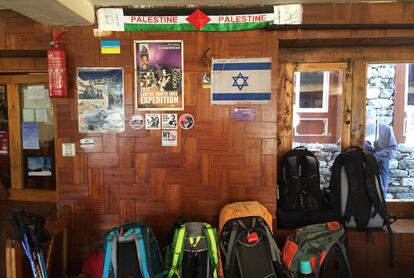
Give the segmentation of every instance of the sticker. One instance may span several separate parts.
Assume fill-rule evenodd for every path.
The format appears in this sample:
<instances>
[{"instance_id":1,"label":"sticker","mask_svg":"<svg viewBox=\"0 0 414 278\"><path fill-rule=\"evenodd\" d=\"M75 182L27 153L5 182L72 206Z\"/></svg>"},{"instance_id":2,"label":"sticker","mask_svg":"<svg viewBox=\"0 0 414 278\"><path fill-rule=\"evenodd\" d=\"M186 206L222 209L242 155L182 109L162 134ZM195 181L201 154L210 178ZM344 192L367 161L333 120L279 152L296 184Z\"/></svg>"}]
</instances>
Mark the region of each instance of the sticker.
<instances>
[{"instance_id":1,"label":"sticker","mask_svg":"<svg viewBox=\"0 0 414 278\"><path fill-rule=\"evenodd\" d=\"M202 86L204 89L208 89L211 88L211 73L203 73L202 82Z\"/></svg>"},{"instance_id":2,"label":"sticker","mask_svg":"<svg viewBox=\"0 0 414 278\"><path fill-rule=\"evenodd\" d=\"M62 146L62 156L75 156L75 144L73 143L63 143Z\"/></svg>"},{"instance_id":3,"label":"sticker","mask_svg":"<svg viewBox=\"0 0 414 278\"><path fill-rule=\"evenodd\" d=\"M82 138L80 141L80 147L84 149L92 149L94 146L94 138Z\"/></svg>"},{"instance_id":4,"label":"sticker","mask_svg":"<svg viewBox=\"0 0 414 278\"><path fill-rule=\"evenodd\" d=\"M130 125L133 129L142 129L145 125L145 120L143 115L139 114L134 114L136 115L131 116L129 121Z\"/></svg>"},{"instance_id":5,"label":"sticker","mask_svg":"<svg viewBox=\"0 0 414 278\"><path fill-rule=\"evenodd\" d=\"M175 130L163 130L162 133L162 146L177 146L177 131Z\"/></svg>"},{"instance_id":6,"label":"sticker","mask_svg":"<svg viewBox=\"0 0 414 278\"><path fill-rule=\"evenodd\" d=\"M177 115L176 113L174 114L162 114L162 128L165 129L177 129Z\"/></svg>"},{"instance_id":7,"label":"sticker","mask_svg":"<svg viewBox=\"0 0 414 278\"><path fill-rule=\"evenodd\" d=\"M120 42L119 40L104 40L100 41L101 50L101 54L119 54L121 53Z\"/></svg>"},{"instance_id":8,"label":"sticker","mask_svg":"<svg viewBox=\"0 0 414 278\"><path fill-rule=\"evenodd\" d=\"M145 128L148 129L160 129L161 123L160 118L160 114L146 114L145 117L145 123L146 121Z\"/></svg>"},{"instance_id":9,"label":"sticker","mask_svg":"<svg viewBox=\"0 0 414 278\"><path fill-rule=\"evenodd\" d=\"M256 109L252 108L235 108L234 111L234 120L241 121L252 121L256 120Z\"/></svg>"},{"instance_id":10,"label":"sticker","mask_svg":"<svg viewBox=\"0 0 414 278\"><path fill-rule=\"evenodd\" d=\"M33 122L23 122L21 127L22 131L23 150L24 149L39 149L39 132L38 128L37 123Z\"/></svg>"},{"instance_id":11,"label":"sticker","mask_svg":"<svg viewBox=\"0 0 414 278\"><path fill-rule=\"evenodd\" d=\"M185 114L181 115L179 120L179 124L182 129L191 129L194 125L194 119L192 115L190 114Z\"/></svg>"}]
</instances>

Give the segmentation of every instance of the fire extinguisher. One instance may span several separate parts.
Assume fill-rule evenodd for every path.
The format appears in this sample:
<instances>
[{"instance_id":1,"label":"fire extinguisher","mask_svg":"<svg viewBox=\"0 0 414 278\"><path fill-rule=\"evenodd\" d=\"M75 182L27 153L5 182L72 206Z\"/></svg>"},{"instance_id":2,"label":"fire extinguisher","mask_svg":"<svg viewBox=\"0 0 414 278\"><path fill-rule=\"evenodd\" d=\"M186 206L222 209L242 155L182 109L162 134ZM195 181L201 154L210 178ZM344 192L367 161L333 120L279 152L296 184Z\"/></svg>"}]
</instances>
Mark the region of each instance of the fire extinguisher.
<instances>
[{"instance_id":1,"label":"fire extinguisher","mask_svg":"<svg viewBox=\"0 0 414 278\"><path fill-rule=\"evenodd\" d=\"M64 50L58 44L63 42L58 39L67 31L64 31L57 34L52 34L52 40L49 44L49 47L47 51L48 63L48 69L49 91L49 97L67 97L67 82L66 59L66 54Z\"/></svg>"}]
</instances>

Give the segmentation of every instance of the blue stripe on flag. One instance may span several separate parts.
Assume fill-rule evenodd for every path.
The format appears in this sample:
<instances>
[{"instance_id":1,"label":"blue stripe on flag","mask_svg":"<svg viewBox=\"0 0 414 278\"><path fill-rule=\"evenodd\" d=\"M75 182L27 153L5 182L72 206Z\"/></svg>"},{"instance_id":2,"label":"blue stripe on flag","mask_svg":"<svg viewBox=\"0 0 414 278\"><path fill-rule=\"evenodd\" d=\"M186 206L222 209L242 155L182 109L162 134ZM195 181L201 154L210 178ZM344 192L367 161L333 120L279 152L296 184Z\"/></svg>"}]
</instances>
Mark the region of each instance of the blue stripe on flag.
<instances>
[{"instance_id":1,"label":"blue stripe on flag","mask_svg":"<svg viewBox=\"0 0 414 278\"><path fill-rule=\"evenodd\" d=\"M220 100L271 100L271 93L213 93L213 100L219 101Z\"/></svg>"},{"instance_id":2,"label":"blue stripe on flag","mask_svg":"<svg viewBox=\"0 0 414 278\"><path fill-rule=\"evenodd\" d=\"M215 63L213 66L213 71L234 70L271 70L271 63L269 62L266 62L262 63Z\"/></svg>"},{"instance_id":3,"label":"blue stripe on flag","mask_svg":"<svg viewBox=\"0 0 414 278\"><path fill-rule=\"evenodd\" d=\"M104 41L100 41L101 48L102 47L120 47L120 41L118 40L102 40Z\"/></svg>"}]
</instances>

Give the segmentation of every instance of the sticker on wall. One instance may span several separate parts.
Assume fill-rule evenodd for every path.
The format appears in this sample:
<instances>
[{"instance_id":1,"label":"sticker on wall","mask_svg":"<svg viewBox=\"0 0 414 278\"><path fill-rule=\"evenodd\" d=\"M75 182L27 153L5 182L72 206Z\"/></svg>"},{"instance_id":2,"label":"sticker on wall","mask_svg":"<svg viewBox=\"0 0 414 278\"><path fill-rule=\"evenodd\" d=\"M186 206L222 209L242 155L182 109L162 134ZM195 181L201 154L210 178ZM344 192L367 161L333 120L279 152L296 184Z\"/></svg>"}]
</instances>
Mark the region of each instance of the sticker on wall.
<instances>
[{"instance_id":1,"label":"sticker on wall","mask_svg":"<svg viewBox=\"0 0 414 278\"><path fill-rule=\"evenodd\" d=\"M134 129L142 129L145 125L145 120L143 115L139 114L134 114L136 115L131 116L129 120L129 122L130 126Z\"/></svg>"},{"instance_id":2,"label":"sticker on wall","mask_svg":"<svg viewBox=\"0 0 414 278\"><path fill-rule=\"evenodd\" d=\"M82 138L80 141L80 147L83 149L93 149L94 147L94 138Z\"/></svg>"},{"instance_id":3,"label":"sticker on wall","mask_svg":"<svg viewBox=\"0 0 414 278\"><path fill-rule=\"evenodd\" d=\"M239 121L252 121L256 120L256 109L254 108L235 108L234 111L234 120Z\"/></svg>"},{"instance_id":4,"label":"sticker on wall","mask_svg":"<svg viewBox=\"0 0 414 278\"><path fill-rule=\"evenodd\" d=\"M179 120L179 124L182 129L190 129L194 126L195 120L194 122L194 117L190 114L184 114L182 115L181 115Z\"/></svg>"},{"instance_id":5,"label":"sticker on wall","mask_svg":"<svg viewBox=\"0 0 414 278\"><path fill-rule=\"evenodd\" d=\"M202 86L204 89L208 89L211 88L211 73L203 73L202 80Z\"/></svg>"},{"instance_id":6,"label":"sticker on wall","mask_svg":"<svg viewBox=\"0 0 414 278\"><path fill-rule=\"evenodd\" d=\"M104 40L100 41L101 50L101 54L119 54L121 53L120 42L119 40Z\"/></svg>"},{"instance_id":7,"label":"sticker on wall","mask_svg":"<svg viewBox=\"0 0 414 278\"><path fill-rule=\"evenodd\" d=\"M160 118L161 118L160 114L146 114L145 117L145 128L150 130L153 129L160 129L161 127L161 123Z\"/></svg>"},{"instance_id":8,"label":"sticker on wall","mask_svg":"<svg viewBox=\"0 0 414 278\"><path fill-rule=\"evenodd\" d=\"M177 129L177 115L176 113L174 114L162 114L162 128L165 129Z\"/></svg>"},{"instance_id":9,"label":"sticker on wall","mask_svg":"<svg viewBox=\"0 0 414 278\"><path fill-rule=\"evenodd\" d=\"M62 156L75 156L75 144L73 143L62 143Z\"/></svg>"},{"instance_id":10,"label":"sticker on wall","mask_svg":"<svg viewBox=\"0 0 414 278\"><path fill-rule=\"evenodd\" d=\"M177 131L175 130L163 130L162 133L162 146L177 146Z\"/></svg>"}]
</instances>

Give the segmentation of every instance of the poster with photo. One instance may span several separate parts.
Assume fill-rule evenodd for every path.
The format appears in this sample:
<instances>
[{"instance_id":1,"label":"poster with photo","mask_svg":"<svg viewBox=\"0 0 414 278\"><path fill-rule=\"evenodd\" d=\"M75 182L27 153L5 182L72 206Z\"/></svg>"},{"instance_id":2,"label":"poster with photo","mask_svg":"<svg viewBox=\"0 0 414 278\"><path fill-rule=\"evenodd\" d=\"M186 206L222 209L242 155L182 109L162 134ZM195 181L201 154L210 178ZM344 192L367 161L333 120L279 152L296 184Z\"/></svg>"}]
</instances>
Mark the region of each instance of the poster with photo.
<instances>
[{"instance_id":1,"label":"poster with photo","mask_svg":"<svg viewBox=\"0 0 414 278\"><path fill-rule=\"evenodd\" d=\"M41 156L37 156L33 157L27 157L27 162L28 176L51 176L52 174L51 157Z\"/></svg>"},{"instance_id":2,"label":"poster with photo","mask_svg":"<svg viewBox=\"0 0 414 278\"><path fill-rule=\"evenodd\" d=\"M162 146L177 146L177 131L175 130L163 130L162 133Z\"/></svg>"},{"instance_id":3,"label":"poster with photo","mask_svg":"<svg viewBox=\"0 0 414 278\"><path fill-rule=\"evenodd\" d=\"M123 72L123 68L78 68L77 75L78 101L79 132L84 133L106 133L110 132L115 133L123 132L125 130L124 111L124 95Z\"/></svg>"},{"instance_id":4,"label":"poster with photo","mask_svg":"<svg viewBox=\"0 0 414 278\"><path fill-rule=\"evenodd\" d=\"M183 41L134 41L136 93L135 96L135 108L138 110L156 110L177 111L184 110L183 55Z\"/></svg>"},{"instance_id":5,"label":"poster with photo","mask_svg":"<svg viewBox=\"0 0 414 278\"><path fill-rule=\"evenodd\" d=\"M177 129L177 125L178 121L177 118L177 114L175 113L171 114L162 114L162 128L165 129Z\"/></svg>"},{"instance_id":6,"label":"poster with photo","mask_svg":"<svg viewBox=\"0 0 414 278\"><path fill-rule=\"evenodd\" d=\"M145 129L160 129L161 127L161 122L160 117L161 119L161 114L146 114L145 117Z\"/></svg>"}]
</instances>

